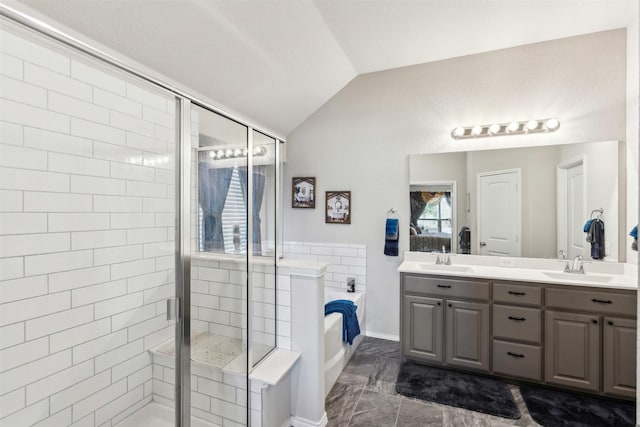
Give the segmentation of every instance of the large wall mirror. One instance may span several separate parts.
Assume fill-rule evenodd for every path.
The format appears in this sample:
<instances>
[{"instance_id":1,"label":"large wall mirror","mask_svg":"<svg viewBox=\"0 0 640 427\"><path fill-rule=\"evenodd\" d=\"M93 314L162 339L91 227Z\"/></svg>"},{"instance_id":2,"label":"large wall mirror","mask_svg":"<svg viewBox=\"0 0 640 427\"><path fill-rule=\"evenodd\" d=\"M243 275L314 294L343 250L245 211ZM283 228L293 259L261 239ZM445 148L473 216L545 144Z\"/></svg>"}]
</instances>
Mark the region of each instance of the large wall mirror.
<instances>
[{"instance_id":1,"label":"large wall mirror","mask_svg":"<svg viewBox=\"0 0 640 427\"><path fill-rule=\"evenodd\" d=\"M625 213L625 194L619 194L619 152L623 152L618 141L608 141L529 147L414 155L410 156L410 251L443 251L462 254L548 258L583 256L585 260L624 261L625 249L619 242L619 213ZM587 240L590 219L600 221L605 230L603 246L599 249Z\"/></svg>"}]
</instances>

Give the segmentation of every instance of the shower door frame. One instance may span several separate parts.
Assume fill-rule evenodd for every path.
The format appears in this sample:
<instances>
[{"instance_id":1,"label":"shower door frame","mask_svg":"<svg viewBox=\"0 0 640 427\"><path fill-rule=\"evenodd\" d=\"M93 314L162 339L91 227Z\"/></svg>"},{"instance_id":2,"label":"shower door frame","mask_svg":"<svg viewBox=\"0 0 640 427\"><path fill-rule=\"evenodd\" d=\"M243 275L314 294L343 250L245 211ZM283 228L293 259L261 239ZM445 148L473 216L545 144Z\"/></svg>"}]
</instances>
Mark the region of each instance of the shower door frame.
<instances>
[{"instance_id":1,"label":"shower door frame","mask_svg":"<svg viewBox=\"0 0 640 427\"><path fill-rule=\"evenodd\" d=\"M280 144L287 141L275 132L255 125L246 119L222 110L208 101L180 89L173 84L138 70L121 59L92 45L93 41L85 41L81 36L73 36L57 28L55 22L45 22L9 5L0 3L0 17L1 17L83 54L173 95L176 100L176 127L177 131L175 168L176 214L175 276L176 282L175 313L176 323L175 402L174 406L176 427L191 427L190 387L191 379L190 361L191 285L190 281L191 257L190 175L191 171L191 105L197 105L246 126L249 132L256 130L276 140L277 152ZM279 188L276 183L276 228L281 214L279 208ZM247 394L249 391L249 382L250 352L247 348ZM250 422L249 409L249 399L247 399L247 421ZM276 261L278 254L278 246L276 242ZM247 305L250 300L248 294Z\"/></svg>"},{"instance_id":2,"label":"shower door frame","mask_svg":"<svg viewBox=\"0 0 640 427\"><path fill-rule=\"evenodd\" d=\"M175 395L174 406L176 427L190 427L191 415L191 320L191 226L190 204L191 194L191 100L179 96L177 103L178 112L177 116L178 146L176 153L176 183L175 187L176 213L176 232L175 241L176 245L175 286L176 295L175 356L175 378L174 385Z\"/></svg>"}]
</instances>

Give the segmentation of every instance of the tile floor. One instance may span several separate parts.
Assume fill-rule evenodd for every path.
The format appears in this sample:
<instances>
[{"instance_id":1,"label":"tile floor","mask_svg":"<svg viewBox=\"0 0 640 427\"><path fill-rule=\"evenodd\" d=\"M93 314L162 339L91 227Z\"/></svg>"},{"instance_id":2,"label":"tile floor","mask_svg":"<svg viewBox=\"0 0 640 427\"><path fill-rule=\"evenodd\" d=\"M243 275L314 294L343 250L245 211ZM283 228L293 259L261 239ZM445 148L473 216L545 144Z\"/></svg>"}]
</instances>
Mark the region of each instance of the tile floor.
<instances>
[{"instance_id":1,"label":"tile floor","mask_svg":"<svg viewBox=\"0 0 640 427\"><path fill-rule=\"evenodd\" d=\"M521 419L512 420L439 404L425 402L405 397L395 392L395 381L400 365L400 356L399 343L369 337L365 337L327 397L326 408L330 427L347 427L364 426L368 427L419 426L437 426L458 427L465 426L500 427L513 425L522 426L539 426L531 418L516 386L509 386L521 413Z\"/></svg>"}]
</instances>

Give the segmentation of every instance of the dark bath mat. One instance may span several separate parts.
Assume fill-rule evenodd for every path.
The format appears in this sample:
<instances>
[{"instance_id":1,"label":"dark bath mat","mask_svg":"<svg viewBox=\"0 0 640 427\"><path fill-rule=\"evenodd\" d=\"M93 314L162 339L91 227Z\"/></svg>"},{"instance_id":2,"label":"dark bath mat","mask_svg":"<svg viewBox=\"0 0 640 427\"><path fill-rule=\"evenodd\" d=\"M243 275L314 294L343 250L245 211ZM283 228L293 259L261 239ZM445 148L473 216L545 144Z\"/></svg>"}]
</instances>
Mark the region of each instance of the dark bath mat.
<instances>
[{"instance_id":1,"label":"dark bath mat","mask_svg":"<svg viewBox=\"0 0 640 427\"><path fill-rule=\"evenodd\" d=\"M531 416L535 421L543 426L557 426L586 427L597 426L601 427L610 426L622 427L635 425L635 403L627 402L612 401L599 398L558 391L527 386L521 386L520 390Z\"/></svg>"},{"instance_id":2,"label":"dark bath mat","mask_svg":"<svg viewBox=\"0 0 640 427\"><path fill-rule=\"evenodd\" d=\"M520 413L509 388L504 382L497 380L418 364L408 361L402 364L397 380L396 387L397 392L406 396L439 403L506 418L515 419L520 418Z\"/></svg>"}]
</instances>

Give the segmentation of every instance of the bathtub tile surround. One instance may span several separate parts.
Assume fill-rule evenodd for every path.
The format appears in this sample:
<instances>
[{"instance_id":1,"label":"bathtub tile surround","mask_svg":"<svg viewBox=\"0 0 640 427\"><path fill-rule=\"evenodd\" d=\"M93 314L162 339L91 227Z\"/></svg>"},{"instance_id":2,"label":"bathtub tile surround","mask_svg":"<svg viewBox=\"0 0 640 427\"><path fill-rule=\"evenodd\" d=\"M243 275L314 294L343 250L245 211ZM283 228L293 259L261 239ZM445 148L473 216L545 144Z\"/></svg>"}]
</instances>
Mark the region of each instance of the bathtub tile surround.
<instances>
[{"instance_id":1,"label":"bathtub tile surround","mask_svg":"<svg viewBox=\"0 0 640 427\"><path fill-rule=\"evenodd\" d=\"M0 30L2 62L13 66L0 68L0 201L0 424L10 426L29 425L42 422L48 425L111 425L152 399L152 362L147 350L173 335L173 325L166 321L164 299L173 294L174 199L173 195L174 101L107 72L96 65L5 30Z\"/></svg>"},{"instance_id":2,"label":"bathtub tile surround","mask_svg":"<svg viewBox=\"0 0 640 427\"><path fill-rule=\"evenodd\" d=\"M333 243L311 242L291 242L284 242L283 249L285 259L295 259L325 262L329 264L325 279L325 286L331 288L346 289L348 277L356 277L356 291L366 291L366 284L367 280L366 273L366 245L362 244Z\"/></svg>"}]
</instances>

